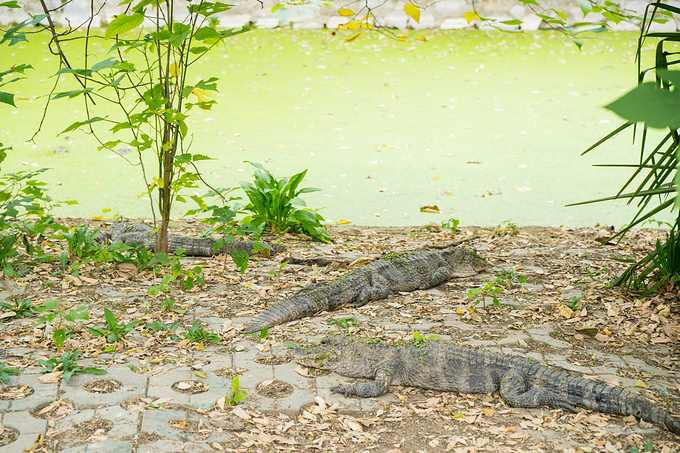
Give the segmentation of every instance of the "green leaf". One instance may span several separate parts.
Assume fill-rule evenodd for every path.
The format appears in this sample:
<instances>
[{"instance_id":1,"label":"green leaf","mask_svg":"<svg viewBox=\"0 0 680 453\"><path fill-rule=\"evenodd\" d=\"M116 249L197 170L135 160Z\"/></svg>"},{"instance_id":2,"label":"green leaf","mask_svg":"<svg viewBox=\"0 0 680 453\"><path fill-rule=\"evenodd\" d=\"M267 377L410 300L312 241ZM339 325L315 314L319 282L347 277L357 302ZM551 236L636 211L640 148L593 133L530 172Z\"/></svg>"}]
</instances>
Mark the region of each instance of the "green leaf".
<instances>
[{"instance_id":1,"label":"green leaf","mask_svg":"<svg viewBox=\"0 0 680 453\"><path fill-rule=\"evenodd\" d=\"M14 102L14 94L12 93L0 91L0 103L8 104L13 106L16 107L15 103Z\"/></svg>"},{"instance_id":2,"label":"green leaf","mask_svg":"<svg viewBox=\"0 0 680 453\"><path fill-rule=\"evenodd\" d=\"M59 99L64 97L68 97L70 99L85 93L89 93L93 89L91 88L85 88L87 89L76 90L58 93L51 95L53 100Z\"/></svg>"},{"instance_id":3,"label":"green leaf","mask_svg":"<svg viewBox=\"0 0 680 453\"><path fill-rule=\"evenodd\" d=\"M53 336L54 343L57 350L60 350L62 346L66 339L66 334L65 329L61 328L63 329L58 329L54 331Z\"/></svg>"},{"instance_id":4,"label":"green leaf","mask_svg":"<svg viewBox=\"0 0 680 453\"><path fill-rule=\"evenodd\" d=\"M21 29L38 23L47 17L48 17L45 13L34 17L33 19L28 19L17 25L8 29L3 36L2 40L0 40L0 45L6 41L10 41L9 46L12 46L22 41L27 41L24 32L16 33Z\"/></svg>"},{"instance_id":5,"label":"green leaf","mask_svg":"<svg viewBox=\"0 0 680 453\"><path fill-rule=\"evenodd\" d=\"M589 13L591 12L593 8L591 4L588 0L577 0L584 17Z\"/></svg>"},{"instance_id":6,"label":"green leaf","mask_svg":"<svg viewBox=\"0 0 680 453\"><path fill-rule=\"evenodd\" d=\"M99 117L94 117L90 119L85 121L78 121L73 123L57 135L58 136L65 133L70 132L79 128L82 126L86 125L105 120L105 118Z\"/></svg>"},{"instance_id":7,"label":"green leaf","mask_svg":"<svg viewBox=\"0 0 680 453\"><path fill-rule=\"evenodd\" d=\"M15 8L15 9L20 8L21 8L18 4L16 0L11 0L13 1L9 1L1 3L0 2L0 7Z\"/></svg>"},{"instance_id":8,"label":"green leaf","mask_svg":"<svg viewBox=\"0 0 680 453\"><path fill-rule=\"evenodd\" d=\"M212 38L215 39L219 39L223 36L213 27L201 27L196 31L193 38L199 41Z\"/></svg>"},{"instance_id":9,"label":"green leaf","mask_svg":"<svg viewBox=\"0 0 680 453\"><path fill-rule=\"evenodd\" d=\"M566 21L567 19L567 14L562 11L554 8L550 8L563 20Z\"/></svg>"},{"instance_id":10,"label":"green leaf","mask_svg":"<svg viewBox=\"0 0 680 453\"><path fill-rule=\"evenodd\" d=\"M220 2L213 3L200 1L200 4L195 4L188 7L190 13L194 14L195 13L206 17L226 11L230 10L234 5L225 4Z\"/></svg>"},{"instance_id":11,"label":"green leaf","mask_svg":"<svg viewBox=\"0 0 680 453\"><path fill-rule=\"evenodd\" d=\"M117 35L131 30L142 24L144 20L144 15L137 13L129 16L125 14L121 14L116 17L108 26L105 33L105 38L111 38Z\"/></svg>"},{"instance_id":12,"label":"green leaf","mask_svg":"<svg viewBox=\"0 0 680 453\"><path fill-rule=\"evenodd\" d=\"M645 82L635 88L605 107L625 119L632 122L645 122L649 128L664 128L669 127L673 129L680 129L680 92L666 90L657 87L654 82Z\"/></svg>"},{"instance_id":13,"label":"green leaf","mask_svg":"<svg viewBox=\"0 0 680 453\"><path fill-rule=\"evenodd\" d=\"M86 367L79 372L84 373L99 375L103 375L108 373L106 370L93 367Z\"/></svg>"},{"instance_id":14,"label":"green leaf","mask_svg":"<svg viewBox=\"0 0 680 453\"><path fill-rule=\"evenodd\" d=\"M168 41L175 47L180 47L185 40L191 35L191 28L189 25L178 23L172 23L173 32Z\"/></svg>"},{"instance_id":15,"label":"green leaf","mask_svg":"<svg viewBox=\"0 0 680 453\"><path fill-rule=\"evenodd\" d=\"M108 68L115 66L120 63L119 61L114 58L108 58L108 59L98 62L92 66L91 71L94 72L100 71L100 70Z\"/></svg>"},{"instance_id":16,"label":"green leaf","mask_svg":"<svg viewBox=\"0 0 680 453\"><path fill-rule=\"evenodd\" d=\"M534 5L538 6L538 3L534 0L518 0L525 5Z\"/></svg>"}]
</instances>

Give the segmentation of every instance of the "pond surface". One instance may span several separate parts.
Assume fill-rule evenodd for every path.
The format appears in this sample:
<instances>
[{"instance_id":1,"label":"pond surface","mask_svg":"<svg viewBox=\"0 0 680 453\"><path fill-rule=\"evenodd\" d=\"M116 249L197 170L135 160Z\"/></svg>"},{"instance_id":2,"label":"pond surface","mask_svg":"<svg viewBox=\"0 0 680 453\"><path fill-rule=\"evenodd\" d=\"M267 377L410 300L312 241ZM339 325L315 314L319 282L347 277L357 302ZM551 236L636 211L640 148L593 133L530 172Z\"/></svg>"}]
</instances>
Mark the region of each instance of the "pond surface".
<instances>
[{"instance_id":1,"label":"pond surface","mask_svg":"<svg viewBox=\"0 0 680 453\"><path fill-rule=\"evenodd\" d=\"M630 221L635 209L620 202L566 208L565 204L606 196L616 192L628 177L627 170L591 166L595 163L635 162L639 151L628 133L581 158L582 151L623 122L602 107L636 84L634 57L636 34L610 33L586 42L582 52L557 33L546 32L518 35L472 31L426 32L427 43L400 43L376 33L349 43L327 31L258 30L234 38L193 67L192 78L220 77L217 105L209 112L191 110L192 153L208 154L216 159L202 164L206 180L217 187L233 187L251 178L252 167L243 161L263 162L276 176L288 176L309 168L304 185L322 190L305 196L308 206L319 209L328 222L346 220L359 225L418 225L455 218L465 225L496 225L508 220L520 225L591 226L597 223L621 226ZM97 141L81 132L54 136L74 121L85 119L82 100L54 101L34 144L26 142L38 127L46 97L36 97L52 88L57 61L36 38L29 47L2 49L12 62L34 64L28 80L12 87L23 97L17 110L4 105L0 141L15 146L4 170L51 167L44 175L54 199L77 199L80 205L60 207L58 214L87 217L118 214L133 217L150 217L148 197L137 198L144 191L140 168L111 152L97 150ZM420 212L421 206L438 206L440 214ZM83 64L74 51L73 67ZM177 215L195 206L178 206Z\"/></svg>"}]
</instances>

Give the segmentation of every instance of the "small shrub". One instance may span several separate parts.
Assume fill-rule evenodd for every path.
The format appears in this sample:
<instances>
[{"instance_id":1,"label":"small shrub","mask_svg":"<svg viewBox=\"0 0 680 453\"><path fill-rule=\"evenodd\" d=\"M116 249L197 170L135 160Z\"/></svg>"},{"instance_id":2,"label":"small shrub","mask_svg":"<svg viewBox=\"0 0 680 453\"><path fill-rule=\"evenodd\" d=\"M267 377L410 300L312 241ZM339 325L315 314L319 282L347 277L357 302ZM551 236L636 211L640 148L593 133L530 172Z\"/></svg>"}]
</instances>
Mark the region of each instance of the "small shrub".
<instances>
[{"instance_id":1,"label":"small shrub","mask_svg":"<svg viewBox=\"0 0 680 453\"><path fill-rule=\"evenodd\" d=\"M324 219L320 214L306 209L297 208L307 206L300 196L301 194L320 191L316 188L297 188L307 173L307 169L289 178L276 178L260 164L248 162L256 168L253 183L241 182L240 184L251 202L242 209L252 214L242 221L261 228L268 228L277 233L287 232L291 230L307 234L320 241L330 242L330 237L325 233L325 228L321 223Z\"/></svg>"}]
</instances>

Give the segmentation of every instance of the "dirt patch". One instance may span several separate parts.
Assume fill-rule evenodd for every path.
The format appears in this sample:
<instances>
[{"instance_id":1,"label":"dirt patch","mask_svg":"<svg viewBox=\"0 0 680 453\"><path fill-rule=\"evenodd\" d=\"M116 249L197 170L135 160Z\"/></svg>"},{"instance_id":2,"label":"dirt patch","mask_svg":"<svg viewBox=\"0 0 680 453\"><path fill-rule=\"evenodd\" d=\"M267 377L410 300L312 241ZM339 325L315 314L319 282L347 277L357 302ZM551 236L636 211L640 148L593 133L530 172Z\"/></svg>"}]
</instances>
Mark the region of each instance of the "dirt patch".
<instances>
[{"instance_id":1,"label":"dirt patch","mask_svg":"<svg viewBox=\"0 0 680 453\"><path fill-rule=\"evenodd\" d=\"M283 381L273 380L269 380L261 383L257 386L257 393L268 398L284 398L291 395L294 391L293 387L288 383Z\"/></svg>"},{"instance_id":2,"label":"dirt patch","mask_svg":"<svg viewBox=\"0 0 680 453\"><path fill-rule=\"evenodd\" d=\"M172 390L180 393L191 394L195 394L207 392L210 388L210 383L193 380L186 380L182 381L179 381L171 385Z\"/></svg>"},{"instance_id":3,"label":"dirt patch","mask_svg":"<svg viewBox=\"0 0 680 453\"><path fill-rule=\"evenodd\" d=\"M247 370L243 368L223 368L218 370L213 373L218 376L229 379L233 379L234 377L243 375L247 373Z\"/></svg>"},{"instance_id":4,"label":"dirt patch","mask_svg":"<svg viewBox=\"0 0 680 453\"><path fill-rule=\"evenodd\" d=\"M18 430L14 428L0 425L0 447L8 445L17 440L20 434Z\"/></svg>"},{"instance_id":5,"label":"dirt patch","mask_svg":"<svg viewBox=\"0 0 680 453\"><path fill-rule=\"evenodd\" d=\"M137 437L137 443L141 445L142 444L146 444L155 442L163 438L156 432L149 432L141 431Z\"/></svg>"},{"instance_id":6,"label":"dirt patch","mask_svg":"<svg viewBox=\"0 0 680 453\"><path fill-rule=\"evenodd\" d=\"M18 385L0 386L0 400L13 400L22 399L32 395L35 391L34 388L26 385L22 384Z\"/></svg>"},{"instance_id":7,"label":"dirt patch","mask_svg":"<svg viewBox=\"0 0 680 453\"><path fill-rule=\"evenodd\" d=\"M123 388L123 383L117 380L102 379L100 380L92 381L87 383L83 388L87 391L93 393L112 393L117 391Z\"/></svg>"},{"instance_id":8,"label":"dirt patch","mask_svg":"<svg viewBox=\"0 0 680 453\"><path fill-rule=\"evenodd\" d=\"M104 419L92 419L76 424L72 427L53 434L50 438L49 444L55 451L59 451L80 445L103 441L108 439L107 433L113 428L114 424L112 421Z\"/></svg>"},{"instance_id":9,"label":"dirt patch","mask_svg":"<svg viewBox=\"0 0 680 453\"><path fill-rule=\"evenodd\" d=\"M42 404L36 407L31 413L34 417L50 420L57 420L66 417L74 408L72 403L62 400L58 400L56 401Z\"/></svg>"}]
</instances>

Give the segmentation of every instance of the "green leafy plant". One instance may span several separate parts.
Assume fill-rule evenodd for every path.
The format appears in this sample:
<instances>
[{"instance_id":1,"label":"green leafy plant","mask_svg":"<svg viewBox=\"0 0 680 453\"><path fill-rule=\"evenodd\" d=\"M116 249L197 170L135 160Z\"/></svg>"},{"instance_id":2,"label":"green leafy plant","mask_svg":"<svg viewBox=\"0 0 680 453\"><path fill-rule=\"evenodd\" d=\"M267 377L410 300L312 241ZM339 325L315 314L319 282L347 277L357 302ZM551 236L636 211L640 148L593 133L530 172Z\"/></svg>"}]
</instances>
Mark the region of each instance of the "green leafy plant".
<instances>
[{"instance_id":1,"label":"green leafy plant","mask_svg":"<svg viewBox=\"0 0 680 453\"><path fill-rule=\"evenodd\" d=\"M22 372L16 368L7 366L6 362L0 362L0 382L4 383L5 385L9 385L10 382L9 377L12 375L18 375Z\"/></svg>"},{"instance_id":2,"label":"green leafy plant","mask_svg":"<svg viewBox=\"0 0 680 453\"><path fill-rule=\"evenodd\" d=\"M15 266L16 263L11 261L11 259L17 257L19 254L15 246L18 237L18 233L6 233L4 234L0 233L0 268L3 274L7 275L9 277L16 277Z\"/></svg>"},{"instance_id":3,"label":"green leafy plant","mask_svg":"<svg viewBox=\"0 0 680 453\"><path fill-rule=\"evenodd\" d=\"M481 295L481 301L486 308L486 298L488 297L492 298L493 305L500 306L500 302L496 296L504 291L502 288L498 286L496 281L485 278L486 283L478 288L468 290L468 298L472 300L478 299ZM480 303L480 300L476 300L472 307L474 307Z\"/></svg>"},{"instance_id":4,"label":"green leafy plant","mask_svg":"<svg viewBox=\"0 0 680 453\"><path fill-rule=\"evenodd\" d=\"M235 376L232 381L231 385L232 389L228 394L224 396L224 400L226 404L233 407L248 396L248 392L240 388L239 376Z\"/></svg>"},{"instance_id":5,"label":"green leafy plant","mask_svg":"<svg viewBox=\"0 0 680 453\"><path fill-rule=\"evenodd\" d=\"M642 452L652 452L654 448L653 446L653 442L652 440L648 440L645 444L643 448ZM628 451L630 452L628 453L642 453L637 449L633 447L629 447Z\"/></svg>"},{"instance_id":6,"label":"green leafy plant","mask_svg":"<svg viewBox=\"0 0 680 453\"><path fill-rule=\"evenodd\" d=\"M579 303L581 299L582 298L574 296L569 302L563 302L564 305L574 311L577 311L579 307L578 306Z\"/></svg>"},{"instance_id":7,"label":"green leafy plant","mask_svg":"<svg viewBox=\"0 0 680 453\"><path fill-rule=\"evenodd\" d=\"M519 235L519 232L517 224L509 220L507 220L502 222L495 230L495 235L500 236L506 235L515 236Z\"/></svg>"},{"instance_id":8,"label":"green leafy plant","mask_svg":"<svg viewBox=\"0 0 680 453\"><path fill-rule=\"evenodd\" d=\"M30 316L34 316L36 313L32 305L32 299L29 298L25 299L20 299L15 297L12 302L0 302L0 309L4 312L0 318L0 319L15 318L20 318Z\"/></svg>"},{"instance_id":9,"label":"green leafy plant","mask_svg":"<svg viewBox=\"0 0 680 453\"><path fill-rule=\"evenodd\" d=\"M443 230L444 229L450 229L452 233L456 232L460 221L459 219L451 218L450 219L442 221L441 225Z\"/></svg>"},{"instance_id":10,"label":"green leafy plant","mask_svg":"<svg viewBox=\"0 0 680 453\"><path fill-rule=\"evenodd\" d=\"M502 285L508 287L518 286L529 281L527 278L521 275L516 273L514 269L508 270L501 270L501 271L495 281L498 285Z\"/></svg>"},{"instance_id":11,"label":"green leafy plant","mask_svg":"<svg viewBox=\"0 0 680 453\"><path fill-rule=\"evenodd\" d=\"M664 243L657 239L654 251L639 261L631 260L620 260L631 265L614 281L614 284L625 284L630 288L644 290L643 297L669 285L680 288L680 235L673 228L668 234Z\"/></svg>"},{"instance_id":12,"label":"green leafy plant","mask_svg":"<svg viewBox=\"0 0 680 453\"><path fill-rule=\"evenodd\" d=\"M68 259L70 262L79 261L88 261L103 250L104 246L96 242L95 240L100 230L98 229L92 231L85 226L80 226L70 231L62 234L62 238L66 241L68 248Z\"/></svg>"},{"instance_id":13,"label":"green leafy plant","mask_svg":"<svg viewBox=\"0 0 680 453\"><path fill-rule=\"evenodd\" d=\"M267 327L263 327L259 332L248 334L247 335L252 337L258 340L264 340L268 334L269 330L269 328Z\"/></svg>"},{"instance_id":14,"label":"green leafy plant","mask_svg":"<svg viewBox=\"0 0 680 453\"><path fill-rule=\"evenodd\" d=\"M132 331L141 322L137 321L132 321L126 324L119 324L119 317L117 317L107 308L104 309L105 321L105 326L101 328L96 328L88 327L89 332L96 336L104 337L108 343L112 343L122 341L126 335Z\"/></svg>"},{"instance_id":15,"label":"green leafy plant","mask_svg":"<svg viewBox=\"0 0 680 453\"><path fill-rule=\"evenodd\" d=\"M297 208L306 206L300 195L320 190L315 188L298 188L306 174L307 169L289 178L276 178L259 163L247 162L256 168L253 183L243 182L239 183L251 202L242 209L251 213L251 215L243 219L243 222L261 228L268 228L277 233L287 232L291 230L304 233L320 241L330 242L330 237L325 233L325 228L320 222L324 220L320 214L306 209Z\"/></svg>"},{"instance_id":16,"label":"green leafy plant","mask_svg":"<svg viewBox=\"0 0 680 453\"><path fill-rule=\"evenodd\" d=\"M678 157L680 138L678 131L680 127L680 71L670 71L670 67L680 62L677 52L666 50L670 46L674 47L680 40L680 32L650 32L651 24L669 14L680 14L680 8L660 2L653 2L646 7L636 52L637 60L638 86L605 107L627 120L626 122L588 148L583 155L605 144L623 131L642 123L642 133L633 135L640 138L640 149L639 158L635 163L607 164L600 166L632 168L632 174L615 195L579 203L573 205L622 199L637 204L638 210L629 224L613 235L611 239L624 235L632 228L643 224L662 212L678 208L678 192L679 188ZM647 287L647 277L654 275L655 266L676 265L680 262L674 262L674 244L667 241L668 246L660 246L639 261L629 261L630 267L613 283L630 289ZM642 50L649 39L657 39L653 66L643 69ZM648 128L667 128L668 132L657 142L652 143L648 138ZM673 276L680 268L670 269L659 269L663 281L675 280ZM676 235L680 227L680 215L676 215L670 231ZM646 81L648 76L653 76L655 81ZM653 284L653 289L661 286Z\"/></svg>"},{"instance_id":17,"label":"green leafy plant","mask_svg":"<svg viewBox=\"0 0 680 453\"><path fill-rule=\"evenodd\" d=\"M200 327L200 320L195 320L192 326L184 332L181 332L180 335L185 338L191 342L201 343L207 341L214 343L220 343L219 335L214 332L208 332L204 331L202 327Z\"/></svg>"},{"instance_id":18,"label":"green leafy plant","mask_svg":"<svg viewBox=\"0 0 680 453\"><path fill-rule=\"evenodd\" d=\"M74 374L82 374L84 373L100 375L107 374L106 370L101 369L94 367L89 367L81 368L76 362L77 358L83 351L73 350L72 351L65 353L58 358L54 358L47 360L38 360L36 361L44 367L43 373L50 373L58 371L63 371L63 375L64 381L68 384L71 378Z\"/></svg>"},{"instance_id":19,"label":"green leafy plant","mask_svg":"<svg viewBox=\"0 0 680 453\"><path fill-rule=\"evenodd\" d=\"M53 218L48 215L49 210L59 205L46 194L45 183L39 180L38 176L48 169L44 168L36 171L21 171L14 173L0 173L0 272L9 277L18 277L17 267L25 260L18 255L20 245L28 255L38 254L40 259L44 259L41 248L31 243L28 238L41 237L53 231L64 229L61 225L55 223ZM11 147L4 147L0 142L0 171ZM0 102L3 97L0 91Z\"/></svg>"},{"instance_id":20,"label":"green leafy plant","mask_svg":"<svg viewBox=\"0 0 680 453\"><path fill-rule=\"evenodd\" d=\"M172 288L171 284L174 282L178 284L185 290L190 290L197 284L202 286L205 282L205 278L202 274L202 268L197 265L190 269L185 269L182 265L181 261L184 255L184 249L178 248L170 259L167 254L160 253L148 263L160 271L164 269L170 270L168 274L164 275L159 284L148 289L149 294L153 295L170 292Z\"/></svg>"},{"instance_id":21,"label":"green leafy plant","mask_svg":"<svg viewBox=\"0 0 680 453\"><path fill-rule=\"evenodd\" d=\"M49 324L55 327L52 337L56 348L59 351L66 339L74 335L76 328L82 325L78 320L89 320L89 312L86 306L82 306L68 310L64 308L59 309L59 300L51 300L43 303L35 309L36 314L41 316L33 327L37 327Z\"/></svg>"},{"instance_id":22,"label":"green leafy plant","mask_svg":"<svg viewBox=\"0 0 680 453\"><path fill-rule=\"evenodd\" d=\"M169 339L173 340L177 340L181 337L173 333L179 328L180 324L178 321L176 321L169 325L161 321L154 321L145 325L145 330L154 335L161 334L166 335Z\"/></svg>"},{"instance_id":23,"label":"green leafy plant","mask_svg":"<svg viewBox=\"0 0 680 453\"><path fill-rule=\"evenodd\" d=\"M269 274L273 277L278 277L280 272L281 272L288 263L288 261L282 261L276 269L272 269L268 271L268 275Z\"/></svg>"},{"instance_id":24,"label":"green leafy plant","mask_svg":"<svg viewBox=\"0 0 680 453\"><path fill-rule=\"evenodd\" d=\"M585 286L590 284L596 282L597 278L598 277L610 271L610 268L604 267L592 272L589 268L585 268L586 274L582 276L580 281L574 285L576 287Z\"/></svg>"}]
</instances>

